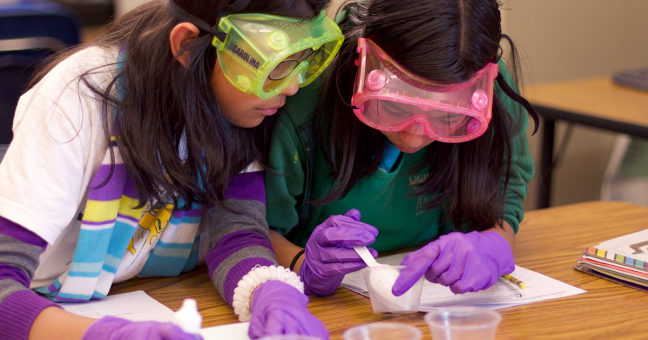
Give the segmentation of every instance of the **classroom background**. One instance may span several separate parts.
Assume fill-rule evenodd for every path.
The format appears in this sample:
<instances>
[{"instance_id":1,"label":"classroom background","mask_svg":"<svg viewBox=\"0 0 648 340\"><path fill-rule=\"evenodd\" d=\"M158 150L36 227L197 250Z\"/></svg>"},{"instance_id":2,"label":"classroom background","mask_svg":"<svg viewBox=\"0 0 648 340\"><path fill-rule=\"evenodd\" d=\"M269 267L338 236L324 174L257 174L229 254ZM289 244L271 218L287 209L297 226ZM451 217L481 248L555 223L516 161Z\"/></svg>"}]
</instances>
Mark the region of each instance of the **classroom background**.
<instances>
[{"instance_id":1,"label":"classroom background","mask_svg":"<svg viewBox=\"0 0 648 340\"><path fill-rule=\"evenodd\" d=\"M644 18L648 10L648 0L502 0L502 24L504 32L512 38L519 50L524 80L522 87L532 88L536 84L589 77L610 75L617 70L648 67L648 21ZM553 170L553 184L551 194L551 206L555 206L601 199L601 186L617 134L609 131L581 126L574 126L569 142ZM113 15L119 16L147 0L57 0L57 2L70 6L80 14L82 24L81 41L88 41L101 34L103 27ZM529 186L529 194L524 203L525 211L538 208L539 172L542 129L542 123L539 131L535 136L529 136L529 146L536 164L536 174ZM556 127L556 154L566 129L565 124L559 122ZM342 0L334 0L329 12L333 13ZM17 0L0 0L0 4L12 2ZM648 170L648 148L646 148L646 166Z\"/></svg>"}]
</instances>

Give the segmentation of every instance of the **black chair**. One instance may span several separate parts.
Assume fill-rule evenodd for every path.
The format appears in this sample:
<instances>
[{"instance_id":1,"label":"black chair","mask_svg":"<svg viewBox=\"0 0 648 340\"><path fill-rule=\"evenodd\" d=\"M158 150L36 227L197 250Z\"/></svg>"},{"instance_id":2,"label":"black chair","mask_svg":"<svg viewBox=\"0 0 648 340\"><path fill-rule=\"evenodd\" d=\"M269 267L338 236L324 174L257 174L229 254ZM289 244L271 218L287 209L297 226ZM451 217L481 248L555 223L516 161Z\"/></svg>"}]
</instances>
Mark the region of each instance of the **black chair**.
<instances>
[{"instance_id":1,"label":"black chair","mask_svg":"<svg viewBox=\"0 0 648 340\"><path fill-rule=\"evenodd\" d=\"M13 138L12 129L13 118L18 99L25 89L30 77L43 58L63 48L74 45L79 43L79 21L77 15L70 9L60 4L44 1L25 1L17 3L0 4L0 162L2 159L3 151Z\"/></svg>"}]
</instances>

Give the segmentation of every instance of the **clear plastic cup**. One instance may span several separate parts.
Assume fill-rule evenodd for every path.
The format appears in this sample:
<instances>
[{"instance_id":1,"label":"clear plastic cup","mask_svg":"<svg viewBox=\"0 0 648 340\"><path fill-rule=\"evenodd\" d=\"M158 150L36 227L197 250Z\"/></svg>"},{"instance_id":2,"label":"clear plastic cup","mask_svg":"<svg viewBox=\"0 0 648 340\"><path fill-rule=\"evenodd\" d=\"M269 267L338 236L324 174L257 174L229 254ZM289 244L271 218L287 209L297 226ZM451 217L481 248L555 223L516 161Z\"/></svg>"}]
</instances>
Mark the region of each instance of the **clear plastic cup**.
<instances>
[{"instance_id":1,"label":"clear plastic cup","mask_svg":"<svg viewBox=\"0 0 648 340\"><path fill-rule=\"evenodd\" d=\"M458 306L456 307L449 307L439 308L426 314L424 318L430 329L433 340L470 340L474 339L487 340L493 340L502 317L499 313L485 308L479 307Z\"/></svg>"},{"instance_id":2,"label":"clear plastic cup","mask_svg":"<svg viewBox=\"0 0 648 340\"><path fill-rule=\"evenodd\" d=\"M418 311L423 285L423 277L416 282L412 288L402 295L397 297L392 294L392 288L395 281L404 266L382 266L378 267L367 267L361 271L365 279L374 313L378 314L383 313L402 314L419 312Z\"/></svg>"},{"instance_id":3,"label":"clear plastic cup","mask_svg":"<svg viewBox=\"0 0 648 340\"><path fill-rule=\"evenodd\" d=\"M351 328L344 332L343 337L344 340L419 340L422 336L422 332L417 328L413 326L405 324L390 322L381 322L362 325Z\"/></svg>"},{"instance_id":4,"label":"clear plastic cup","mask_svg":"<svg viewBox=\"0 0 648 340\"><path fill-rule=\"evenodd\" d=\"M283 335L278 335L268 336L258 339L259 340L321 340L320 338L312 336L304 335L285 334Z\"/></svg>"}]
</instances>

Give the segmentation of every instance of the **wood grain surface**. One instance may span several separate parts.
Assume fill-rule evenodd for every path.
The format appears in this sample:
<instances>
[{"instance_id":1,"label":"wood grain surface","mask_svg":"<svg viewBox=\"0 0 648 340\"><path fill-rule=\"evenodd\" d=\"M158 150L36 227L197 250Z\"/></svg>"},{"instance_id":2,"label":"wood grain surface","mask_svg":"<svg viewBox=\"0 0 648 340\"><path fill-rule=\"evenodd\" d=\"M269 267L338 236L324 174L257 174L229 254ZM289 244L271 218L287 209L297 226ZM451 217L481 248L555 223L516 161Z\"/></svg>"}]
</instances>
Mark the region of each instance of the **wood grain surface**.
<instances>
[{"instance_id":1,"label":"wood grain surface","mask_svg":"<svg viewBox=\"0 0 648 340\"><path fill-rule=\"evenodd\" d=\"M611 78L605 77L585 78L581 79L557 82L543 83L532 86L525 87L522 91L526 99L533 104L579 114L586 115L643 126L648 126L648 92L616 84Z\"/></svg>"},{"instance_id":2,"label":"wood grain surface","mask_svg":"<svg viewBox=\"0 0 648 340\"><path fill-rule=\"evenodd\" d=\"M587 291L583 294L497 310L504 316L495 339L648 339L648 294L576 271L572 268L582 249L609 239L648 228L648 208L620 202L589 202L527 212L517 237L517 244L514 252L517 264ZM113 286L111 294L142 290L173 310L177 310L186 296L196 298L206 327L236 322L232 309L221 299L209 279L206 267L202 266L178 277L166 278L135 279ZM342 339L342 334L346 329L360 324L387 320L415 325L424 332L423 339L430 339L430 333L423 320L424 313L397 316L373 314L369 299L340 287L333 295L326 297L311 297L309 310L324 322L331 334L331 339Z\"/></svg>"}]
</instances>

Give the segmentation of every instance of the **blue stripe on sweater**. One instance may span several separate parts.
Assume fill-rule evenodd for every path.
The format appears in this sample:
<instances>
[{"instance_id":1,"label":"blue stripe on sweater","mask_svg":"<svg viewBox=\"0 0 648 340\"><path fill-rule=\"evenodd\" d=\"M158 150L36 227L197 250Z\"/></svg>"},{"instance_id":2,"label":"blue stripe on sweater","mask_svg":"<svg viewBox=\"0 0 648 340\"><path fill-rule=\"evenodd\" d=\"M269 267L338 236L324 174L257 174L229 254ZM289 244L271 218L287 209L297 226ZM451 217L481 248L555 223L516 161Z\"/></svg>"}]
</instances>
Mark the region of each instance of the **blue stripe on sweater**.
<instances>
[{"instance_id":1,"label":"blue stripe on sweater","mask_svg":"<svg viewBox=\"0 0 648 340\"><path fill-rule=\"evenodd\" d=\"M73 262L83 262L88 263L103 262L105 257L108 246L112 235L113 229L90 230L80 229L79 237L73 258ZM88 240L92 240L94 242L88 242Z\"/></svg>"},{"instance_id":2,"label":"blue stripe on sweater","mask_svg":"<svg viewBox=\"0 0 648 340\"><path fill-rule=\"evenodd\" d=\"M110 254L107 254L105 258L104 264L105 265L101 268L111 273L115 274L120 264L122 259L114 256Z\"/></svg>"},{"instance_id":3,"label":"blue stripe on sweater","mask_svg":"<svg viewBox=\"0 0 648 340\"><path fill-rule=\"evenodd\" d=\"M69 273L68 271L69 276L95 277L99 275L104 263L100 262L89 263L85 262L78 263L73 261L70 266Z\"/></svg>"},{"instance_id":4,"label":"blue stripe on sweater","mask_svg":"<svg viewBox=\"0 0 648 340\"><path fill-rule=\"evenodd\" d=\"M200 222L201 216L192 217L190 216L183 216L182 218L178 218L174 216L173 216L169 219L169 223L172 224L177 225L181 223L190 224L196 224Z\"/></svg>"},{"instance_id":5,"label":"blue stripe on sweater","mask_svg":"<svg viewBox=\"0 0 648 340\"><path fill-rule=\"evenodd\" d=\"M144 277L170 277L179 275L187 264L189 258L159 256L154 253L151 253L145 265L137 276Z\"/></svg>"},{"instance_id":6,"label":"blue stripe on sweater","mask_svg":"<svg viewBox=\"0 0 648 340\"><path fill-rule=\"evenodd\" d=\"M129 243L132 236L136 229L136 227L119 221L117 221L114 227L111 240L105 256L105 261L107 265L106 270L112 273L116 273L118 267Z\"/></svg>"},{"instance_id":7,"label":"blue stripe on sweater","mask_svg":"<svg viewBox=\"0 0 648 340\"><path fill-rule=\"evenodd\" d=\"M185 266L182 270L182 272L186 272L192 270L196 266L198 258L200 242L200 236L196 236L193 243L189 257Z\"/></svg>"},{"instance_id":8,"label":"blue stripe on sweater","mask_svg":"<svg viewBox=\"0 0 648 340\"><path fill-rule=\"evenodd\" d=\"M58 293L57 297L66 299L79 300L83 300L87 301L91 299L92 295L71 294L69 293L68 293L58 292Z\"/></svg>"}]
</instances>

